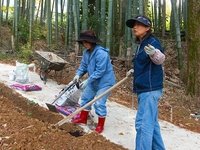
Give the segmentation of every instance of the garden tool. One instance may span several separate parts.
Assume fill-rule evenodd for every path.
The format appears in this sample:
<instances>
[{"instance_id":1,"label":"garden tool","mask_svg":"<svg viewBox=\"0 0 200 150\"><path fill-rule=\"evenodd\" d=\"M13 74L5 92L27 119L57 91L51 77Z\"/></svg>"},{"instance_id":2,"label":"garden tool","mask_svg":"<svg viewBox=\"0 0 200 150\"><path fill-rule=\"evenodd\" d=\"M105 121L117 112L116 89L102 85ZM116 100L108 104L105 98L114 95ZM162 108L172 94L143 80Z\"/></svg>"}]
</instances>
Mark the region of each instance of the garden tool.
<instances>
[{"instance_id":1,"label":"garden tool","mask_svg":"<svg viewBox=\"0 0 200 150\"><path fill-rule=\"evenodd\" d=\"M129 70L126 74L126 77L121 80L111 87L106 91L98 96L96 97L91 101L85 105L81 107L71 114L65 118L61 120L53 126L58 127L62 125L66 122L73 118L73 117L86 108L91 105L102 97L104 96L120 85L126 81L129 77L132 73L133 75L134 70L133 69Z\"/></svg>"},{"instance_id":2,"label":"garden tool","mask_svg":"<svg viewBox=\"0 0 200 150\"><path fill-rule=\"evenodd\" d=\"M79 90L79 83L77 82L72 82L72 84L68 85L60 91L59 95L57 96L51 104L47 103L46 104L48 108L50 111L59 113L56 108L54 104L63 94L73 86L74 86L75 83L77 87Z\"/></svg>"}]
</instances>

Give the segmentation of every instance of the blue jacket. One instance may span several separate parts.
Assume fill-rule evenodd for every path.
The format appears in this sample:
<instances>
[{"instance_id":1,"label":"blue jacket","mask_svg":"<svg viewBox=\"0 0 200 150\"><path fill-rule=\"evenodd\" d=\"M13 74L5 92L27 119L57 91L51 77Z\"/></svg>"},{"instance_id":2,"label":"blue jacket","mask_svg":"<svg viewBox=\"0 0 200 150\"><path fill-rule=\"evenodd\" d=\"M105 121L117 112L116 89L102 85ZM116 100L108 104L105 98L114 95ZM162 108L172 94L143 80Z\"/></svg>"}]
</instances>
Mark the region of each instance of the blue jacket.
<instances>
[{"instance_id":1,"label":"blue jacket","mask_svg":"<svg viewBox=\"0 0 200 150\"><path fill-rule=\"evenodd\" d=\"M108 48L104 48L98 45L96 45L94 49L92 51L84 50L83 53L83 57L81 61L81 64L76 72L77 75L82 76L86 73L88 73L88 86L90 86L94 89L98 89L96 90L109 86L113 86L115 83L115 77L112 65L110 59L110 57L108 53L109 49Z\"/></svg>"},{"instance_id":2,"label":"blue jacket","mask_svg":"<svg viewBox=\"0 0 200 150\"><path fill-rule=\"evenodd\" d=\"M150 44L161 51L163 54L164 52L164 51L158 39L151 35L149 37L145 37L137 46L137 49L135 54L133 63L134 67L134 79L133 84L134 82L133 88L133 92L135 93L139 93L151 91L161 89L163 88L163 70L162 65L158 65L154 64L150 58L146 53L143 48L149 44Z\"/></svg>"}]
</instances>

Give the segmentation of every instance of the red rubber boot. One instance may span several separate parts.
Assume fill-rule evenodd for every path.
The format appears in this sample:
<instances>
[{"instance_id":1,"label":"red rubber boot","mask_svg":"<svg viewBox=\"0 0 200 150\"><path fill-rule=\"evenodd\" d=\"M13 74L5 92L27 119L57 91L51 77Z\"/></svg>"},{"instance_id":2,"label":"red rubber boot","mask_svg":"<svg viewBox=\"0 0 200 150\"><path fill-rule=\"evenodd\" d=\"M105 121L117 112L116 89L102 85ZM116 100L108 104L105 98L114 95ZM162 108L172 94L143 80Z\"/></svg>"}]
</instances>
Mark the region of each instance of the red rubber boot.
<instances>
[{"instance_id":1,"label":"red rubber boot","mask_svg":"<svg viewBox=\"0 0 200 150\"><path fill-rule=\"evenodd\" d=\"M82 110L79 118L75 119L74 119L70 122L77 124L87 124L87 120L89 112L90 111L84 110Z\"/></svg>"},{"instance_id":2,"label":"red rubber boot","mask_svg":"<svg viewBox=\"0 0 200 150\"><path fill-rule=\"evenodd\" d=\"M98 124L95 130L96 132L100 133L104 130L104 126L105 120L107 118L103 117L99 117L98 120Z\"/></svg>"}]
</instances>

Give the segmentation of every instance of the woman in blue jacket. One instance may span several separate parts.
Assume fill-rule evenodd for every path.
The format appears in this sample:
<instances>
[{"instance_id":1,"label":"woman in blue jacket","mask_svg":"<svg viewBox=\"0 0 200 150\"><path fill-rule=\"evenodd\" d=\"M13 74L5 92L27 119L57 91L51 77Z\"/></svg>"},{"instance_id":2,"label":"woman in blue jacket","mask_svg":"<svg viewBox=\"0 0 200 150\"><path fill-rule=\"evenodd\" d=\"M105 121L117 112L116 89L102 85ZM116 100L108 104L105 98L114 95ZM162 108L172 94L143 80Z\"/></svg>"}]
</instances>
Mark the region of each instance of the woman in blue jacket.
<instances>
[{"instance_id":1,"label":"woman in blue jacket","mask_svg":"<svg viewBox=\"0 0 200 150\"><path fill-rule=\"evenodd\" d=\"M84 90L81 99L81 107L88 103L96 97L103 93L115 84L115 78L113 69L110 58L108 53L109 49L108 48L104 48L96 43L101 41L95 36L94 32L90 30L86 30L81 33L77 41L78 42L83 45L86 49L84 50L83 55L80 66L79 67L76 72L76 76L74 77L74 81L78 81L80 77L87 73L88 74L88 78L81 83L80 87ZM95 130L96 132L100 133L104 130L104 125L107 113L106 103L108 96L109 98L110 93L108 93L97 101L94 104L95 113L98 115L98 124ZM87 124L87 120L88 114L91 109L91 105L81 112L80 116L78 119L72 120L72 122L77 124L81 123L83 124Z\"/></svg>"},{"instance_id":2,"label":"woman in blue jacket","mask_svg":"<svg viewBox=\"0 0 200 150\"><path fill-rule=\"evenodd\" d=\"M133 19L126 20L126 25L133 30L134 34L135 34L136 38L137 47L133 62L134 64L134 70L133 93L137 93L138 103L138 109L135 122L135 127L137 132L136 137L136 150L165 150L164 144L162 138L158 121L158 101L161 99L163 91L163 72L162 63L164 62L165 58L164 52L162 47L158 39L152 35L151 26L151 22L149 18L143 15L139 15Z\"/></svg>"}]
</instances>

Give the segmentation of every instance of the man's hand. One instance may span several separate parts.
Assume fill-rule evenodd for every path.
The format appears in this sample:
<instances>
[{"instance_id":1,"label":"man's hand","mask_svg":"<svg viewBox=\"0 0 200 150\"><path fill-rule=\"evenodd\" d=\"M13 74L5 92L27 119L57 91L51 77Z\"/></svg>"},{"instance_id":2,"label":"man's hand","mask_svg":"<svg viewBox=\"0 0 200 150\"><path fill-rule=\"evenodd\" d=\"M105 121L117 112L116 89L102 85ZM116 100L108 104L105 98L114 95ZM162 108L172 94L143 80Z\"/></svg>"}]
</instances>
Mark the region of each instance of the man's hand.
<instances>
[{"instance_id":1,"label":"man's hand","mask_svg":"<svg viewBox=\"0 0 200 150\"><path fill-rule=\"evenodd\" d=\"M152 45L148 44L148 46L145 46L144 49L147 54L150 55L150 56L155 54L156 50Z\"/></svg>"}]
</instances>

